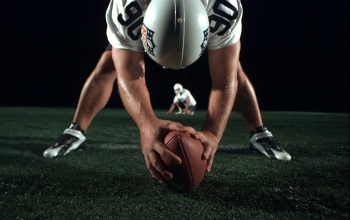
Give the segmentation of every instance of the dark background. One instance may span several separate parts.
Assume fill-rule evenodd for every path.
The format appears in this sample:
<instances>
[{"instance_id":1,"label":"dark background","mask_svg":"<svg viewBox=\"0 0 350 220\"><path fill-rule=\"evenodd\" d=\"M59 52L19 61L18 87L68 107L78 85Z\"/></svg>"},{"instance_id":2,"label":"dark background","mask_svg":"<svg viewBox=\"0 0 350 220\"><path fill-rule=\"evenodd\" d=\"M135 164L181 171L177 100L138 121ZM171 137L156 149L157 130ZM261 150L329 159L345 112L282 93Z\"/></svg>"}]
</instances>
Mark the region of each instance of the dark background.
<instances>
[{"instance_id":1,"label":"dark background","mask_svg":"<svg viewBox=\"0 0 350 220\"><path fill-rule=\"evenodd\" d=\"M244 10L241 59L242 65L255 87L261 110L294 111L349 112L349 84L348 80L349 70L349 0L301 0L297 1L287 0L242 0ZM0 106L27 106L76 107L82 86L93 69L108 43L106 37L105 11L110 1L84 0L2 0L0 4L1 8L1 38L0 49L1 53L0 88ZM207 52L196 63L182 70L176 71L163 69L146 56L146 77L154 108L169 108L173 98L173 84L179 82L191 91L197 100L199 109L207 106L210 83L207 62ZM107 107L123 107L115 88Z\"/></svg>"}]
</instances>

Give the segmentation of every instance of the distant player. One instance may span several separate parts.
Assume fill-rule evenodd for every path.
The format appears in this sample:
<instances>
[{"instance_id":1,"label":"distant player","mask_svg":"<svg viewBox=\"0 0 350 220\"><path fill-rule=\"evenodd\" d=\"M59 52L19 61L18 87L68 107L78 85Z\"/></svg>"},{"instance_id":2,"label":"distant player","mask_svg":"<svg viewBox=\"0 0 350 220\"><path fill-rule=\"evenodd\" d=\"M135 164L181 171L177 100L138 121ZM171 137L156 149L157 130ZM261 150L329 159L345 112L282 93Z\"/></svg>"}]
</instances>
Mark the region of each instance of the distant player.
<instances>
[{"instance_id":1,"label":"distant player","mask_svg":"<svg viewBox=\"0 0 350 220\"><path fill-rule=\"evenodd\" d=\"M174 107L178 107L179 111L176 113L174 114L182 114L193 115L195 111L196 107L196 101L189 90L185 89L181 84L177 83L174 86L174 91L176 95L175 96L173 102L168 111L167 114L169 114L176 108ZM184 106L183 110L182 107L182 106Z\"/></svg>"}]
</instances>

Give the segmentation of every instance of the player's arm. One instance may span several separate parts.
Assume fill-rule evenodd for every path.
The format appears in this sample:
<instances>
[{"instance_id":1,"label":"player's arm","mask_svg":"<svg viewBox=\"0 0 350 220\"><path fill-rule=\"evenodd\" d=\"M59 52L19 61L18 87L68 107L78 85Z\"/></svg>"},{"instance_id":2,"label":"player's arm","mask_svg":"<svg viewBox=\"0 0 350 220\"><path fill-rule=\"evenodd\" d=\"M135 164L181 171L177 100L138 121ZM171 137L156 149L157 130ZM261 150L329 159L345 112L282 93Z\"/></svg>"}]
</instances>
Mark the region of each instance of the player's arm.
<instances>
[{"instance_id":1,"label":"player's arm","mask_svg":"<svg viewBox=\"0 0 350 220\"><path fill-rule=\"evenodd\" d=\"M185 112L188 112L188 109L190 105L190 98L188 95L186 99Z\"/></svg>"},{"instance_id":2,"label":"player's arm","mask_svg":"<svg viewBox=\"0 0 350 220\"><path fill-rule=\"evenodd\" d=\"M149 93L145 81L145 76L144 53L127 50L112 48L112 55L114 63L118 76L118 86L121 98L126 109L137 125L140 131L142 149L147 167L153 177L157 179L160 182L164 182L164 179L168 179L172 178L172 174L164 167L159 155L161 155L171 162L175 164L181 163L181 159L167 149L163 143L163 139L170 130L187 131L194 132L194 128L188 128L183 126L179 123L158 119L155 114L151 105Z\"/></svg>"},{"instance_id":3,"label":"player's arm","mask_svg":"<svg viewBox=\"0 0 350 220\"><path fill-rule=\"evenodd\" d=\"M199 138L203 142L205 149L203 156L208 160L208 164L207 171L210 171L216 150L217 150L218 144L222 136L232 109L236 95L237 87L237 67L239 58L240 46L239 40L237 43L227 47L215 50L209 50L208 55L211 80L212 80L212 88L210 94L207 114L203 125L201 131L196 133L195 137Z\"/></svg>"},{"instance_id":4,"label":"player's arm","mask_svg":"<svg viewBox=\"0 0 350 220\"><path fill-rule=\"evenodd\" d=\"M173 102L170 107L168 111L167 110L167 114L169 114L173 111L176 106L176 103Z\"/></svg>"}]
</instances>

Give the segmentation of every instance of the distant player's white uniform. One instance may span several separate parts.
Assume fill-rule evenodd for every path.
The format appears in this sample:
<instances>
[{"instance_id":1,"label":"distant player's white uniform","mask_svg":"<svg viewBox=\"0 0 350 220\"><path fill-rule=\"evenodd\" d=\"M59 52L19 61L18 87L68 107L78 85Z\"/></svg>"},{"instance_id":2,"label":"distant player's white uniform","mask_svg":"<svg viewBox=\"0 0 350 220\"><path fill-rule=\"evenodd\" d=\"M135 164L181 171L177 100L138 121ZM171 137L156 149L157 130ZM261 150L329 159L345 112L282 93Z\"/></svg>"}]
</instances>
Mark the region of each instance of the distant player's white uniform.
<instances>
[{"instance_id":1,"label":"distant player's white uniform","mask_svg":"<svg viewBox=\"0 0 350 220\"><path fill-rule=\"evenodd\" d=\"M182 103L185 107L187 104L187 98L191 99L190 100L189 106L196 106L196 101L189 90L186 89L182 89L184 90L181 93L177 93L174 98L173 102L176 103Z\"/></svg>"},{"instance_id":2,"label":"distant player's white uniform","mask_svg":"<svg viewBox=\"0 0 350 220\"><path fill-rule=\"evenodd\" d=\"M146 9L150 0L111 0L106 12L107 30L107 37L111 45L116 48L123 49L127 49L140 52L144 51L141 39L141 27ZM201 0L207 11L210 24L210 32L207 46L209 50L220 49L231 45L235 43L240 39L242 27L242 18L243 10L240 0Z\"/></svg>"}]
</instances>

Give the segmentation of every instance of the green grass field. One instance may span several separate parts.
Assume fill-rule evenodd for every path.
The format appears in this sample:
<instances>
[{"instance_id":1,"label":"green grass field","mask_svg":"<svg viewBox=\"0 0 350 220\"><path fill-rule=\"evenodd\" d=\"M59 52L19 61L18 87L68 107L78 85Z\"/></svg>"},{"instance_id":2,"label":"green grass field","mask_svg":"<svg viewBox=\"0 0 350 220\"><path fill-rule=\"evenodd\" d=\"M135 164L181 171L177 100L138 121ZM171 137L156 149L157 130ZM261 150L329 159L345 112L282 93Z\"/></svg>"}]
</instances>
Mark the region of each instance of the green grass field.
<instances>
[{"instance_id":1,"label":"green grass field","mask_svg":"<svg viewBox=\"0 0 350 220\"><path fill-rule=\"evenodd\" d=\"M73 152L63 158L47 159L42 156L43 151L48 148L71 122L74 112L74 108L0 108L0 219L349 219L349 114L286 112L262 112L265 124L284 148L292 155L292 160L288 162L272 160L261 154L254 154L248 150L249 133L237 114L233 112L215 157L212 172L208 173L197 189L189 193L179 194L171 191L155 182L146 169L140 146L138 129L124 109L105 109L98 114L87 132L87 149L81 152ZM205 116L205 111L197 111L194 116L175 115L165 115L166 110L156 110L156 114L161 118L173 120L199 129Z\"/></svg>"}]
</instances>

